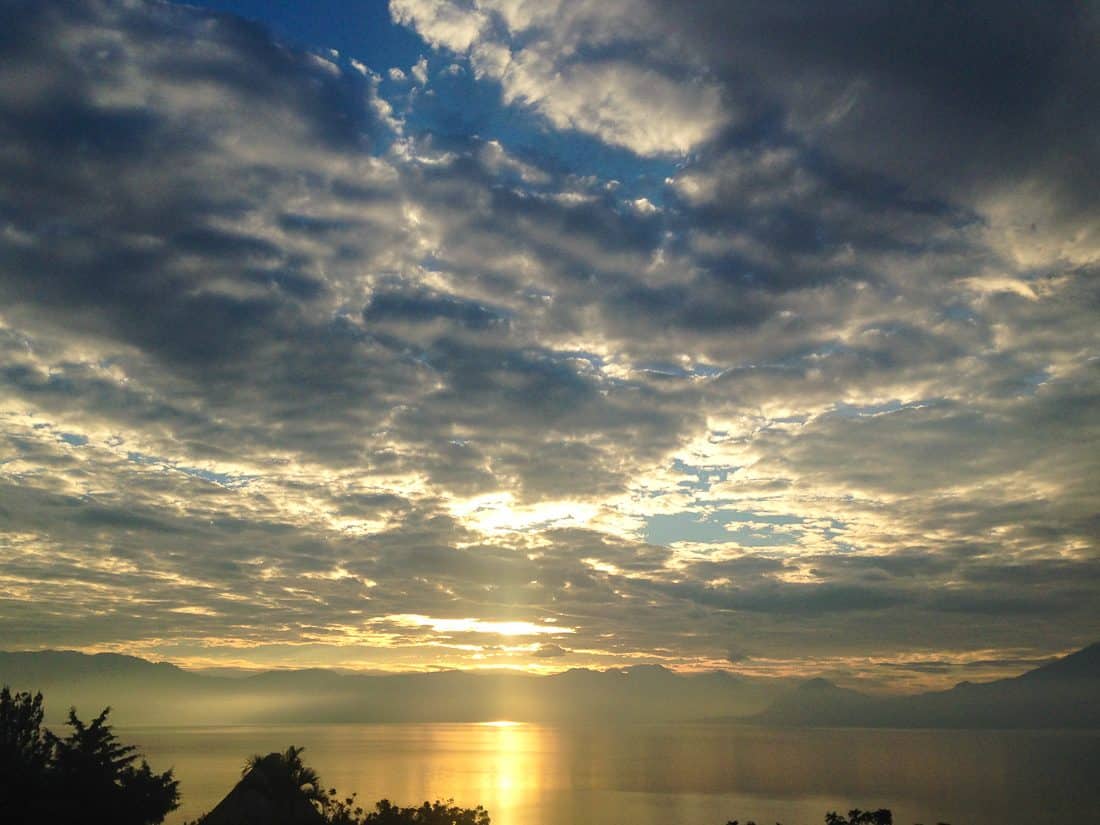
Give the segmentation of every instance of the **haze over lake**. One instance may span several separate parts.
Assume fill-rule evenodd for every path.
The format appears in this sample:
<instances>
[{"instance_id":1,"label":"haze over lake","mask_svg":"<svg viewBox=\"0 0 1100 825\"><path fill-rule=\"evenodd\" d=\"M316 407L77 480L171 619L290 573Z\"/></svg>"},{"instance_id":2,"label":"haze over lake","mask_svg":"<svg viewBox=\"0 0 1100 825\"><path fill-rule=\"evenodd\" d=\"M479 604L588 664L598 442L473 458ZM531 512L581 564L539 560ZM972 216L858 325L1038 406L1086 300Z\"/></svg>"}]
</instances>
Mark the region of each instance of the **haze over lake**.
<instances>
[{"instance_id":1,"label":"haze over lake","mask_svg":"<svg viewBox=\"0 0 1100 825\"><path fill-rule=\"evenodd\" d=\"M213 808L235 784L245 758L302 746L327 787L358 794L367 806L383 796L405 805L452 796L461 806L485 805L498 825L722 823L734 818L810 825L830 809L890 807L902 824L1004 825L1026 815L1029 825L1079 819L1100 808L1100 790L1091 777L1100 754L1100 643L1011 678L904 697L870 696L817 679L799 683L733 677L727 673L680 674L647 666L599 672L576 670L556 675L441 673L370 675L307 670L252 674L201 674L132 657L61 652L0 653L0 683L47 691L46 719L57 720L69 705L95 710L112 701L124 732L160 770L171 766L181 784L183 805L171 821L183 822ZM250 717L254 725L231 724Z\"/></svg>"},{"instance_id":2,"label":"haze over lake","mask_svg":"<svg viewBox=\"0 0 1100 825\"><path fill-rule=\"evenodd\" d=\"M213 807L236 782L245 756L301 744L327 786L358 794L361 802L371 803L384 796L404 805L452 795L460 805L485 804L495 825L559 825L572 822L605 825L723 825L730 818L788 825L820 825L825 810L888 806L900 825L943 821L958 825L1063 825L1067 822L1089 822L1100 808L1100 788L1093 779L1100 760L1100 733L1013 731L779 730L732 725L644 724L613 727L434 723L416 724L279 726L216 728L137 728L124 730L125 737L139 744L157 766L175 766L184 804L168 821L176 824Z\"/></svg>"}]
</instances>

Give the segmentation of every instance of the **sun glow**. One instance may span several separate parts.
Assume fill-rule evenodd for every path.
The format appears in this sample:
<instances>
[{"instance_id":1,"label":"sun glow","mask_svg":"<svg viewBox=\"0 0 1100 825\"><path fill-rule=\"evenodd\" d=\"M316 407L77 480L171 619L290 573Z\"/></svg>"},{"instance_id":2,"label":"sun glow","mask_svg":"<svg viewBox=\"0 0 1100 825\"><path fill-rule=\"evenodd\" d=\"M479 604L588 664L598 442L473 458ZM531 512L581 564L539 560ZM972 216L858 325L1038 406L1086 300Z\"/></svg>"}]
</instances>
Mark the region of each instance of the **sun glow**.
<instances>
[{"instance_id":1,"label":"sun glow","mask_svg":"<svg viewBox=\"0 0 1100 825\"><path fill-rule=\"evenodd\" d=\"M504 636L525 636L570 634L575 632L574 628L560 626L556 624L539 624L523 621L495 621L470 618L447 619L414 614L395 614L371 620L375 623L385 623L414 628L425 627L441 633L489 633Z\"/></svg>"},{"instance_id":2,"label":"sun glow","mask_svg":"<svg viewBox=\"0 0 1100 825\"><path fill-rule=\"evenodd\" d=\"M467 526L483 533L493 534L538 529L585 525L598 515L599 507L595 504L568 500L539 502L527 505L519 504L510 492L498 492L454 502L451 506L452 513Z\"/></svg>"}]
</instances>

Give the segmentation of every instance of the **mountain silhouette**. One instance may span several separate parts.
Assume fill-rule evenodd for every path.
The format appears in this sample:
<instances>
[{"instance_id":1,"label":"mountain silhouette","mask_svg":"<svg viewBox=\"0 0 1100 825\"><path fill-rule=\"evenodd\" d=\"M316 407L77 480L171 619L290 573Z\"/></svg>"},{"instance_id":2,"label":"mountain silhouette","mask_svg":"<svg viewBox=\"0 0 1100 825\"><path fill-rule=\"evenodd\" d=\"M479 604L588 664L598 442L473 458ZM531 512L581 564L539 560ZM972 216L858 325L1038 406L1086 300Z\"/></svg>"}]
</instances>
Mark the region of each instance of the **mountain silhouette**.
<instances>
[{"instance_id":1,"label":"mountain silhouette","mask_svg":"<svg viewBox=\"0 0 1100 825\"><path fill-rule=\"evenodd\" d=\"M603 721L673 721L733 719L786 726L1069 728L1100 728L1100 644L1095 644L1018 676L979 684L963 682L950 689L909 696L871 696L818 678L799 684L794 681L752 678L722 672L680 674L660 666L646 665L600 671L577 668L547 677L509 672L482 673L455 671L388 674L351 674L322 669L284 670L247 675L202 674L130 656L56 651L0 653L0 682L21 690L43 690L50 699L46 712L56 717L71 705L92 709L110 705L119 724L232 724L418 721L462 722L501 719L544 722Z\"/></svg>"},{"instance_id":2,"label":"mountain silhouette","mask_svg":"<svg viewBox=\"0 0 1100 825\"><path fill-rule=\"evenodd\" d=\"M1100 728L1100 646L1099 642L1018 676L984 683L962 682L950 689L909 696L870 696L856 691L839 688L824 680L813 680L778 698L768 709L753 718L757 722L780 725L803 726L997 728Z\"/></svg>"},{"instance_id":3,"label":"mountain silhouette","mask_svg":"<svg viewBox=\"0 0 1100 825\"><path fill-rule=\"evenodd\" d=\"M67 650L0 654L0 682L25 690L43 690L49 699L46 713L59 714L72 705L89 708L110 705L119 724L220 724L417 721L487 721L498 719L550 722L605 720L673 721L726 716L743 717L763 710L779 690L789 689L794 683L767 679L749 679L721 673L679 674L660 666L637 666L603 671L575 669L548 676L508 672L437 671L424 673L352 674L322 669L280 670L247 675L196 673L171 665L111 654L87 655Z\"/></svg>"},{"instance_id":4,"label":"mountain silhouette","mask_svg":"<svg viewBox=\"0 0 1100 825\"><path fill-rule=\"evenodd\" d=\"M1088 646L1078 651L1028 672L1016 678L1020 680L1072 679L1100 679L1100 642Z\"/></svg>"},{"instance_id":5,"label":"mountain silhouette","mask_svg":"<svg viewBox=\"0 0 1100 825\"><path fill-rule=\"evenodd\" d=\"M134 656L110 653L86 654L74 651L61 651L48 650L29 652L0 652L0 676L9 673L19 674L22 679L51 683L58 680L87 677L124 677L157 678L167 680L186 678L192 675L173 664L161 662L156 663Z\"/></svg>"}]
</instances>

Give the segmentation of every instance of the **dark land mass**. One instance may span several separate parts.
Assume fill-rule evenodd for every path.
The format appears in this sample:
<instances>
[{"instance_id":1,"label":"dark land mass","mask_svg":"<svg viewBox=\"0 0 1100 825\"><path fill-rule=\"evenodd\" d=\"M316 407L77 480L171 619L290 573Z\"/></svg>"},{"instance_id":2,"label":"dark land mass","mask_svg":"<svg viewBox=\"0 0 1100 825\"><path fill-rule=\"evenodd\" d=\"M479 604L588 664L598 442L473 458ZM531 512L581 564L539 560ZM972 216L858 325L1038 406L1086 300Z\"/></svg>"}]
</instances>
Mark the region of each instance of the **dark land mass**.
<instances>
[{"instance_id":1,"label":"dark land mass","mask_svg":"<svg viewBox=\"0 0 1100 825\"><path fill-rule=\"evenodd\" d=\"M744 677L724 672L678 674L656 665L599 671L575 669L551 676L451 671L396 674L353 674L321 669L270 671L247 676L199 673L130 656L53 651L0 653L0 683L22 690L43 690L51 701L47 711L56 717L72 706L95 709L111 704L118 724L239 724L424 721L453 722L504 719L539 722L738 720L769 725L804 726L994 728L1100 728L1100 642L1017 677L977 684L963 681L952 689L907 696L872 696L819 679L802 682Z\"/></svg>"},{"instance_id":2,"label":"dark land mass","mask_svg":"<svg viewBox=\"0 0 1100 825\"><path fill-rule=\"evenodd\" d=\"M722 672L681 675L659 666L641 666L604 671L576 669L545 677L511 672L476 673L459 671L389 674L351 674L321 669L267 671L249 676L204 674L128 656L112 654L88 655L66 651L0 653L0 683L22 690L44 691L49 700L48 712L55 717L71 706L95 708L111 705L116 724L225 724L422 721L454 722L505 719L544 722L608 720L676 721L730 715L744 717L765 710L777 689L788 690L792 683L747 678Z\"/></svg>"},{"instance_id":3,"label":"dark land mass","mask_svg":"<svg viewBox=\"0 0 1100 825\"><path fill-rule=\"evenodd\" d=\"M823 679L812 680L781 696L753 720L774 725L857 727L953 728L1100 728L1100 642L1016 677L984 683L961 682L951 689L909 696L875 697L839 687Z\"/></svg>"}]
</instances>

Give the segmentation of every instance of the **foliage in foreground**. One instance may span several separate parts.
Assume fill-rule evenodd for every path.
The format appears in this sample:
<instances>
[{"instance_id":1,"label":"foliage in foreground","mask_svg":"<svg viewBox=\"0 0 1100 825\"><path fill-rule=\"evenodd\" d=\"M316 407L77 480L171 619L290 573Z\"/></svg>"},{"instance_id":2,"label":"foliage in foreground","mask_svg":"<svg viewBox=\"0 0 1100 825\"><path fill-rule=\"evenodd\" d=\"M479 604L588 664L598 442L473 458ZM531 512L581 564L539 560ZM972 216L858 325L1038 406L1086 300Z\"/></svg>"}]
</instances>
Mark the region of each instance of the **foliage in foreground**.
<instances>
[{"instance_id":1,"label":"foliage in foreground","mask_svg":"<svg viewBox=\"0 0 1100 825\"><path fill-rule=\"evenodd\" d=\"M319 774L301 760L304 748L292 746L280 753L256 754L247 760L243 769L242 785L249 784L255 790L261 789L265 798L274 803L277 810L292 812L296 802L303 802L317 810L326 825L490 825L490 818L483 806L467 809L455 805L453 800L427 802L415 807L398 807L385 798L376 803L373 810L365 811L357 802L357 794L341 798L335 789L324 790ZM200 825L218 815L212 812L188 825ZM288 818L297 821L291 813Z\"/></svg>"},{"instance_id":2,"label":"foliage in foreground","mask_svg":"<svg viewBox=\"0 0 1100 825\"><path fill-rule=\"evenodd\" d=\"M0 689L0 820L7 825L27 823L109 822L113 825L155 825L178 806L178 784L171 771L155 774L144 760L135 765L139 758L135 747L121 744L106 721L111 708L106 708L88 724L78 718L74 709L70 709L67 723L73 732L62 738L43 727L43 694L13 693L6 686Z\"/></svg>"},{"instance_id":3,"label":"foliage in foreground","mask_svg":"<svg viewBox=\"0 0 1100 825\"><path fill-rule=\"evenodd\" d=\"M847 818L836 812L830 812L825 815L825 825L893 825L893 816L891 810L882 808L872 811L863 811L859 809L849 810ZM725 825L739 825L738 820L730 820ZM749 821L744 825L757 825L753 822ZM940 821L937 825L950 825Z\"/></svg>"},{"instance_id":4,"label":"foliage in foreground","mask_svg":"<svg viewBox=\"0 0 1100 825\"><path fill-rule=\"evenodd\" d=\"M332 825L490 825L489 813L481 806L471 809L464 809L455 805L453 800L425 802L418 807L398 807L385 798L376 803L374 811L366 812L355 804L355 794L343 800L333 800L328 803L324 812L326 821Z\"/></svg>"}]
</instances>

